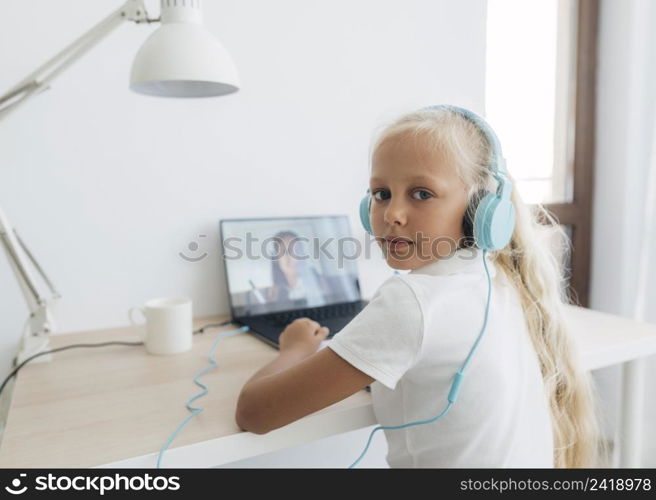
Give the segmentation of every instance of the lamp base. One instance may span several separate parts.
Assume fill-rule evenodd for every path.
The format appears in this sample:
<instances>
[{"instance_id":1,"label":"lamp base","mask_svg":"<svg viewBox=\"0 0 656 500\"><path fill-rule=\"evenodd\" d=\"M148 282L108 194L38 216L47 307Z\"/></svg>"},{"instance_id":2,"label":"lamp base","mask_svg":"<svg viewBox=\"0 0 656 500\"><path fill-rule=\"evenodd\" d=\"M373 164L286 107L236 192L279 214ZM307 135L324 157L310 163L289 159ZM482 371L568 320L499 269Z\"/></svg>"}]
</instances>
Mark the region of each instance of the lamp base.
<instances>
[{"instance_id":1,"label":"lamp base","mask_svg":"<svg viewBox=\"0 0 656 500\"><path fill-rule=\"evenodd\" d=\"M29 357L41 352L48 350L50 346L49 337L46 335L42 335L38 336L23 336L15 361L16 366L17 366ZM30 363L48 362L52 361L52 354L44 354L33 359Z\"/></svg>"}]
</instances>

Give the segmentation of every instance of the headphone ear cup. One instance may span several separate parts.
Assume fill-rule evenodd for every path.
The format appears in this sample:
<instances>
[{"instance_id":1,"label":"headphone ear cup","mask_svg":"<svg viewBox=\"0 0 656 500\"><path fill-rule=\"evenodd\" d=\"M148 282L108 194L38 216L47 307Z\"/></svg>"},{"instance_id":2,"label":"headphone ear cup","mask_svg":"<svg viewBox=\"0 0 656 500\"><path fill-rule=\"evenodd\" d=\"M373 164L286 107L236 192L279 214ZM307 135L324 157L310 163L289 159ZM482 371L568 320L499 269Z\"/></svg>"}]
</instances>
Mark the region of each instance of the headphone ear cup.
<instances>
[{"instance_id":1,"label":"headphone ear cup","mask_svg":"<svg viewBox=\"0 0 656 500\"><path fill-rule=\"evenodd\" d=\"M363 227L367 233L373 235L373 231L371 225L369 212L370 208L371 197L368 191L367 193L362 199L360 203L359 210L359 214L361 223Z\"/></svg>"},{"instance_id":2,"label":"headphone ear cup","mask_svg":"<svg viewBox=\"0 0 656 500\"><path fill-rule=\"evenodd\" d=\"M514 207L510 201L502 199L495 193L490 193L485 196L477 208L474 221L474 236L477 246L482 249L493 250L499 250L505 247L511 239L515 223L515 211Z\"/></svg>"},{"instance_id":3,"label":"headphone ear cup","mask_svg":"<svg viewBox=\"0 0 656 500\"><path fill-rule=\"evenodd\" d=\"M474 234L474 220L476 211L481 201L489 192L485 190L481 189L474 193L464 214L462 225L462 231L464 238L462 246L468 248L476 245Z\"/></svg>"},{"instance_id":4,"label":"headphone ear cup","mask_svg":"<svg viewBox=\"0 0 656 500\"><path fill-rule=\"evenodd\" d=\"M490 216L491 217L488 237L490 241L491 245L495 249L502 249L508 244L512 236L515 224L515 209L513 204L508 200L503 199L499 200Z\"/></svg>"},{"instance_id":5,"label":"headphone ear cup","mask_svg":"<svg viewBox=\"0 0 656 500\"><path fill-rule=\"evenodd\" d=\"M491 205L493 205L497 200L496 194L490 193L482 199L477 208L474 221L474 236L477 246L482 249L492 250L488 236L488 230L490 222Z\"/></svg>"}]
</instances>

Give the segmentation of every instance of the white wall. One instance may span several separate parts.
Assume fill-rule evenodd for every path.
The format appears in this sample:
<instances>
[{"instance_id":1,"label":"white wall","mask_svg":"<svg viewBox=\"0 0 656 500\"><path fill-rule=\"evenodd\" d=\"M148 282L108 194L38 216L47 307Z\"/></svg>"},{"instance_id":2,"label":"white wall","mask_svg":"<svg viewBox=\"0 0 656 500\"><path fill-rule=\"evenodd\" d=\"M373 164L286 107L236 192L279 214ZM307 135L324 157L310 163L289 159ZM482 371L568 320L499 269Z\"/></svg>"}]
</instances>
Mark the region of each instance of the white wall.
<instances>
[{"instance_id":1,"label":"white wall","mask_svg":"<svg viewBox=\"0 0 656 500\"><path fill-rule=\"evenodd\" d=\"M594 195L591 294L591 308L633 318L639 273L649 273L649 283L645 321L656 322L656 312L653 307L656 296L656 267L651 263L648 269L639 269L638 261L645 230L644 210L647 180L649 173L656 105L656 6L652 0L602 0L601 4L597 113L596 167ZM656 375L656 355L646 358L646 379L644 427L645 432L643 466L656 467L656 429L651 424L656 418L656 405L653 398ZM595 375L603 392L606 411L607 432L611 433L616 426L621 371L616 367L598 371ZM656 242L651 241L651 248L656 249Z\"/></svg>"},{"instance_id":2,"label":"white wall","mask_svg":"<svg viewBox=\"0 0 656 500\"><path fill-rule=\"evenodd\" d=\"M374 129L399 112L426 105L449 102L483 112L485 57L485 1L414 0L252 1L204 1L206 26L221 39L235 60L243 84L239 93L224 98L194 101L151 98L130 93L127 83L132 56L154 27L123 25L53 84L52 89L36 97L0 124L0 199L3 209L64 296L56 310L61 332L125 325L127 308L157 295L186 295L193 298L196 316L229 312L218 248L218 219L232 217L347 213L355 235L364 237L357 218L357 205L368 184L367 154ZM8 0L0 18L0 91L4 91L120 4L120 0ZM7 373L27 311L5 258L0 258L0 373ZM367 297L388 276L383 262L360 262L363 290ZM178 257L191 241L201 241L209 257L195 264ZM335 444L336 453L349 457L360 450L367 436L363 431L350 452ZM159 12L158 2L147 2L153 15ZM285 464L284 453L271 458Z\"/></svg>"}]
</instances>

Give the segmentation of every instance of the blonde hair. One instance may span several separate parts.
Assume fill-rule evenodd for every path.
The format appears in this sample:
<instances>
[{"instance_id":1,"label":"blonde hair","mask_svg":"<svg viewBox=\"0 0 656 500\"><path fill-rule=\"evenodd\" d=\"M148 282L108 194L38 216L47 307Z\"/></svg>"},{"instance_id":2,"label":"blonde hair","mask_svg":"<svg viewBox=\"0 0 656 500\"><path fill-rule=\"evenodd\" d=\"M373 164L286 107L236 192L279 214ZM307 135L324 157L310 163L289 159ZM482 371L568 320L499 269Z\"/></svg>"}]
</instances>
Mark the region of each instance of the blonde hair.
<instances>
[{"instance_id":1,"label":"blonde hair","mask_svg":"<svg viewBox=\"0 0 656 500\"><path fill-rule=\"evenodd\" d=\"M564 251L569 252L568 239L555 218L541 205L537 205L534 214L522 200L516 188L510 196L516 210L516 223L510 242L504 249L490 252L492 260L519 292L530 337L538 357L550 411L554 438L554 467L561 468L605 467L606 451L595 406L597 395L589 374L578 366L576 354L563 314L565 277L557 258L547 245L539 241L540 220L548 222L564 244ZM488 167L491 156L490 145L478 127L458 113L442 108L416 111L402 116L385 126L373 143L370 158L385 141L394 138L413 139L416 146L420 138L424 147L442 151L456 166L459 176L468 188L469 204L465 215L473 218L476 198L482 191L495 192L497 182ZM508 172L508 178L514 183L512 176Z\"/></svg>"}]
</instances>

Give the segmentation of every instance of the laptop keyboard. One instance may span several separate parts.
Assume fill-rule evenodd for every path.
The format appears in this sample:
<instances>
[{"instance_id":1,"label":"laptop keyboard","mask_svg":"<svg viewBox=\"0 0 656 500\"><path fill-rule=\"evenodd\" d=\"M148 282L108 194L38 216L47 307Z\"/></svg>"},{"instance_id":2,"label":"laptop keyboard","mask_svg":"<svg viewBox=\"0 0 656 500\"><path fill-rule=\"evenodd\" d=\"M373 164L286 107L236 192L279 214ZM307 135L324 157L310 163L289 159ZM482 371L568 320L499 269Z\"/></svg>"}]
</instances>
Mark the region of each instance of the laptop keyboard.
<instances>
[{"instance_id":1,"label":"laptop keyboard","mask_svg":"<svg viewBox=\"0 0 656 500\"><path fill-rule=\"evenodd\" d=\"M354 302L320 307L274 313L266 316L266 320L272 325L277 326L286 326L297 318L303 317L307 317L320 323L324 320L342 317L353 317L359 313L363 306L362 303Z\"/></svg>"}]
</instances>

